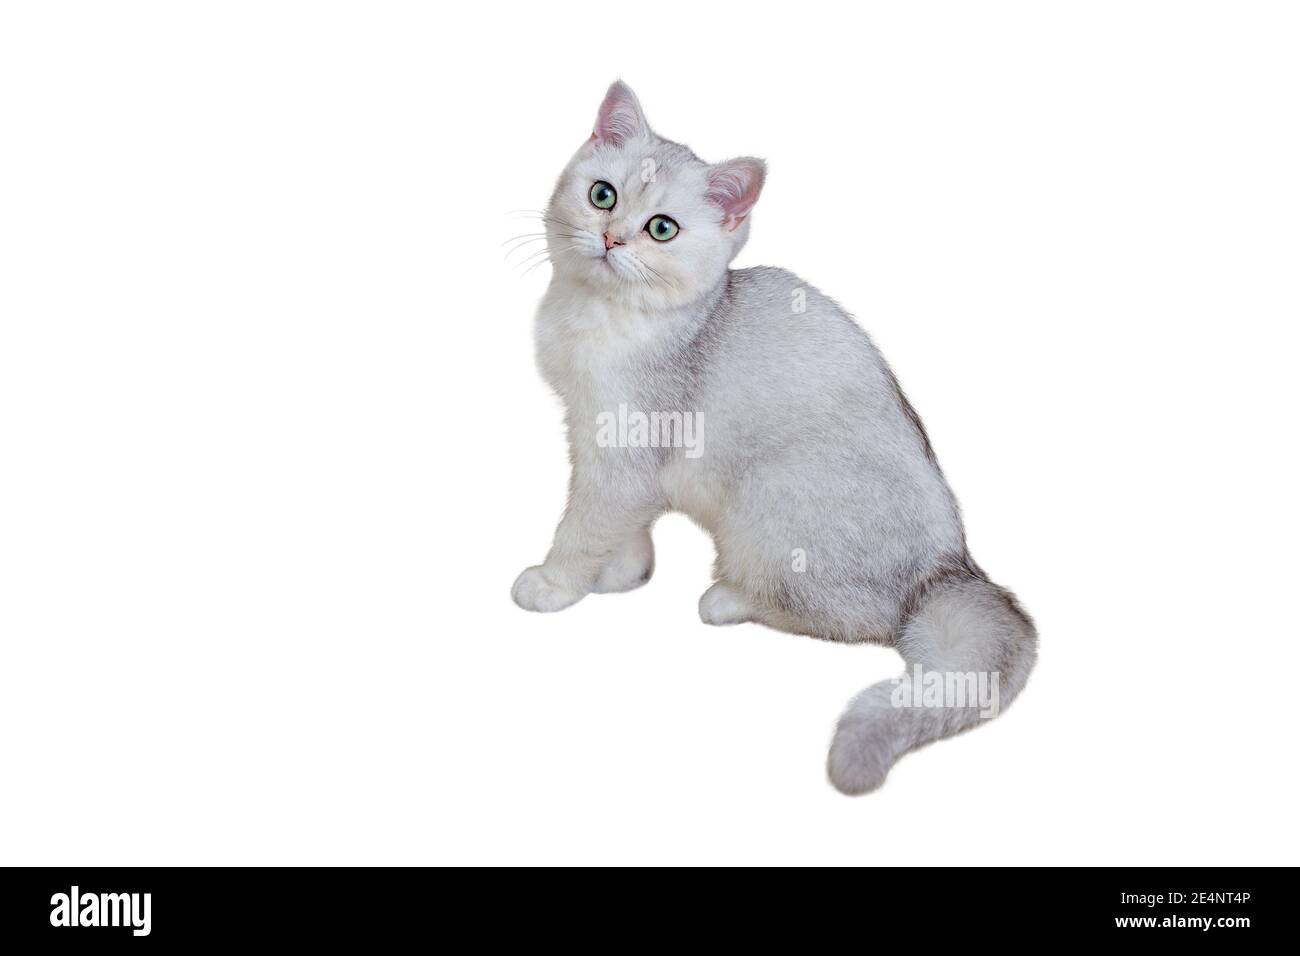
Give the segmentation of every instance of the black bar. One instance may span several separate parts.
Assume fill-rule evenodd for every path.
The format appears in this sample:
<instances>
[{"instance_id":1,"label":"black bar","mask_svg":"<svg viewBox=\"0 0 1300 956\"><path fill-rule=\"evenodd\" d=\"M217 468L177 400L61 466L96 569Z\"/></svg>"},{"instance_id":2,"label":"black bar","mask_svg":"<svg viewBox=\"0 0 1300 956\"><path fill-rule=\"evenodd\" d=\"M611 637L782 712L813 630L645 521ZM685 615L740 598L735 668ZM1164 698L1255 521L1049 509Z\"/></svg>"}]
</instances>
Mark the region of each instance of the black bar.
<instances>
[{"instance_id":1,"label":"black bar","mask_svg":"<svg viewBox=\"0 0 1300 956\"><path fill-rule=\"evenodd\" d=\"M1237 946L1273 936L1289 926L1291 869L866 869L847 874L784 874L762 878L762 890L746 890L746 876L725 877L738 885L692 888L692 876L641 874L589 880L581 872L563 876L457 873L434 869L197 868L64 868L6 869L0 903L0 939L43 946L243 945L268 942L395 945L417 938L436 944L470 931L480 943L531 933L537 946L600 937L615 951L630 941L680 943L689 927L698 925L700 941L724 942L732 931L823 933L837 925L862 936L864 951L877 951L881 939L948 946L965 938L973 948L1003 947L1010 941L1123 941L1150 944ZM76 922L116 922L120 925L70 925L73 886L80 904Z\"/></svg>"}]
</instances>

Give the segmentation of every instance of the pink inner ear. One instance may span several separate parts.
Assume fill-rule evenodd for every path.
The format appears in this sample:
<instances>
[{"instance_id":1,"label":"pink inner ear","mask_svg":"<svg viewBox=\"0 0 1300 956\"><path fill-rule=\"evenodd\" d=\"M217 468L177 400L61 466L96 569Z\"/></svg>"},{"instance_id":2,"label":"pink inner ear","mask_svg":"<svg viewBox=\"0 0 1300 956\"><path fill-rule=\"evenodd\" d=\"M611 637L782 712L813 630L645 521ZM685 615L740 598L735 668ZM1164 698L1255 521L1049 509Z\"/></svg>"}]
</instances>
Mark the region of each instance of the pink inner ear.
<instances>
[{"instance_id":1,"label":"pink inner ear","mask_svg":"<svg viewBox=\"0 0 1300 956\"><path fill-rule=\"evenodd\" d=\"M723 226L731 231L741 224L757 202L765 177L765 165L760 159L742 158L721 164L710 169L706 199L720 207L724 213Z\"/></svg>"},{"instance_id":2,"label":"pink inner ear","mask_svg":"<svg viewBox=\"0 0 1300 956\"><path fill-rule=\"evenodd\" d=\"M641 134L645 129L646 123L638 101L632 90L621 81L616 81L609 89L598 111L593 136L597 141L617 146Z\"/></svg>"}]
</instances>

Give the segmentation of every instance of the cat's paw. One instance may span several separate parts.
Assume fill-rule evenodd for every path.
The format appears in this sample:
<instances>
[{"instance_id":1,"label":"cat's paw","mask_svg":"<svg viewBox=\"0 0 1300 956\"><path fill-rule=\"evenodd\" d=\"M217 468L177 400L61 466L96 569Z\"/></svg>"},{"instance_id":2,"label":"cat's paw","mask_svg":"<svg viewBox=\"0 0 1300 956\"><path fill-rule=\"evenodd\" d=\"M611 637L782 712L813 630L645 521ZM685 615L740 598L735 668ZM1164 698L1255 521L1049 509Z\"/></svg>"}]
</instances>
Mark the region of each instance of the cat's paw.
<instances>
[{"instance_id":1,"label":"cat's paw","mask_svg":"<svg viewBox=\"0 0 1300 956\"><path fill-rule=\"evenodd\" d=\"M714 626L733 625L756 620L753 606L743 593L727 584L720 582L710 587L699 600L699 614L703 623Z\"/></svg>"},{"instance_id":2,"label":"cat's paw","mask_svg":"<svg viewBox=\"0 0 1300 956\"><path fill-rule=\"evenodd\" d=\"M565 608L579 601L583 594L556 586L546 579L542 572L541 566L534 566L527 569L519 575L512 588L511 597L517 605L526 610L538 612L554 612Z\"/></svg>"},{"instance_id":3,"label":"cat's paw","mask_svg":"<svg viewBox=\"0 0 1300 956\"><path fill-rule=\"evenodd\" d=\"M594 593L612 593L628 591L644 585L651 577L654 567L654 551L650 536L646 535L630 542L614 554L602 569L593 588Z\"/></svg>"}]
</instances>

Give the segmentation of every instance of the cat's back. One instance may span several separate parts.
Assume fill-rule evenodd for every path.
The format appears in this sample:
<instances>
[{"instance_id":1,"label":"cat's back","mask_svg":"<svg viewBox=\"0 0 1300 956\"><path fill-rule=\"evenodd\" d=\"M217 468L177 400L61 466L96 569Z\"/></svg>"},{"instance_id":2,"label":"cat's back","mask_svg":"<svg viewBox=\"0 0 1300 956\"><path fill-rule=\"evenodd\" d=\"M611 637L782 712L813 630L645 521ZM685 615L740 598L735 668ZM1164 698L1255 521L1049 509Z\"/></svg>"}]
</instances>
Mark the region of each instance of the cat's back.
<instances>
[{"instance_id":1,"label":"cat's back","mask_svg":"<svg viewBox=\"0 0 1300 956\"><path fill-rule=\"evenodd\" d=\"M942 515L944 524L956 526L955 506L921 425L887 364L867 335L839 305L794 274L782 269L766 267L733 271L723 310L714 316L701 404L711 421L713 448L720 452L719 463L732 473L770 474L774 480L799 484L807 500L823 502L842 494L856 499L864 482L871 484L875 500L891 499L887 510L927 516Z\"/></svg>"},{"instance_id":2,"label":"cat's back","mask_svg":"<svg viewBox=\"0 0 1300 956\"><path fill-rule=\"evenodd\" d=\"M797 275L785 269L761 266L731 272L726 304L729 314L726 323L737 337L737 344L753 344L756 360L762 353L777 350L783 354L785 368L806 357L815 361L823 375L834 374L837 369L852 370L857 381L865 371L873 377L886 371L885 363L866 333L837 302Z\"/></svg>"},{"instance_id":3,"label":"cat's back","mask_svg":"<svg viewBox=\"0 0 1300 956\"><path fill-rule=\"evenodd\" d=\"M731 579L769 582L817 623L816 634L860 633L865 620L883 626L898 613L896 598L911 586L910 575L964 549L960 516L922 431L887 365L865 332L835 302L792 273L773 267L732 272L727 297L710 324L710 351L699 399L705 422L705 452L699 467L711 477L714 509L703 508L719 541L720 566ZM820 577L786 574L791 547L810 547L814 542L823 563Z\"/></svg>"},{"instance_id":4,"label":"cat's back","mask_svg":"<svg viewBox=\"0 0 1300 956\"><path fill-rule=\"evenodd\" d=\"M792 272L765 265L731 272L727 292L709 326L707 339L703 344L714 385L750 407L772 405L800 409L805 414L813 410L882 414L891 419L899 401L891 372L868 336L836 302Z\"/></svg>"}]
</instances>

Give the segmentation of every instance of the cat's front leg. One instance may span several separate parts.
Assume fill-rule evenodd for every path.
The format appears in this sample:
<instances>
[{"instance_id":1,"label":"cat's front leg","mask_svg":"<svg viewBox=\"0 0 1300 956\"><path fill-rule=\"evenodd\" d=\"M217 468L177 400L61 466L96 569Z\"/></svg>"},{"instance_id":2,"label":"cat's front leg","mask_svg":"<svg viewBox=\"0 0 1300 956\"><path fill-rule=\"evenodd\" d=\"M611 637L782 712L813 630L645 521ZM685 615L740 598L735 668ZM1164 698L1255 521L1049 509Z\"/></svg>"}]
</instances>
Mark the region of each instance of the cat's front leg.
<instances>
[{"instance_id":1,"label":"cat's front leg","mask_svg":"<svg viewBox=\"0 0 1300 956\"><path fill-rule=\"evenodd\" d=\"M648 529L660 507L651 492L651 485L634 474L613 474L603 470L593 474L575 474L570 502L544 564L526 569L515 582L511 596L522 609L543 612L559 611L573 604L589 593L607 593L630 590L647 582L653 570L653 548Z\"/></svg>"},{"instance_id":2,"label":"cat's front leg","mask_svg":"<svg viewBox=\"0 0 1300 956\"><path fill-rule=\"evenodd\" d=\"M653 573L654 559L653 544L647 530L633 535L604 559L596 579L589 588L590 593L616 593L632 590L645 584ZM588 593L552 582L545 564L526 569L518 578L512 590L512 597L519 606L527 610L545 612L561 610L575 603ZM568 577L552 564L551 576L563 581Z\"/></svg>"},{"instance_id":3,"label":"cat's front leg","mask_svg":"<svg viewBox=\"0 0 1300 956\"><path fill-rule=\"evenodd\" d=\"M554 583L546 577L545 564L526 568L516 580L512 588L511 597L517 605L526 610L540 612L552 612L564 609L580 600L586 594Z\"/></svg>"},{"instance_id":4,"label":"cat's front leg","mask_svg":"<svg viewBox=\"0 0 1300 956\"><path fill-rule=\"evenodd\" d=\"M632 536L615 550L603 566L593 587L594 593L617 593L633 590L647 583L654 571L654 551L653 544L648 528Z\"/></svg>"}]
</instances>

